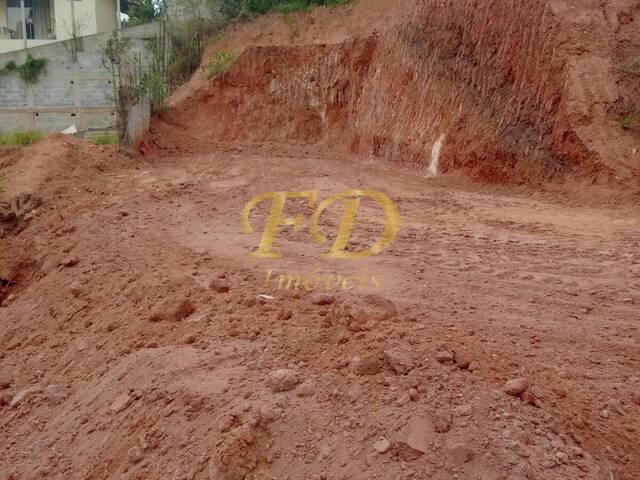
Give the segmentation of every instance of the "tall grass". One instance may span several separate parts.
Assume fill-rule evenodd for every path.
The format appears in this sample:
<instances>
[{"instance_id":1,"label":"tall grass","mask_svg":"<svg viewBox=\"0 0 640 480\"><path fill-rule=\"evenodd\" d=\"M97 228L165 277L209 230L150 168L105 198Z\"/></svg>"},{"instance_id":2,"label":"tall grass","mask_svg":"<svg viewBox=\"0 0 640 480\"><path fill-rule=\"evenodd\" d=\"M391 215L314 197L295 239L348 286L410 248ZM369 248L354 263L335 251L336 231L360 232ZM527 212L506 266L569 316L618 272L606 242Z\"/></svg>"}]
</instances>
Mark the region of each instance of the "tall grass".
<instances>
[{"instance_id":1,"label":"tall grass","mask_svg":"<svg viewBox=\"0 0 640 480\"><path fill-rule=\"evenodd\" d=\"M15 131L17 132L4 133L0 133L0 145L5 146L26 146L31 145L41 140L44 136L41 132L37 131Z\"/></svg>"}]
</instances>

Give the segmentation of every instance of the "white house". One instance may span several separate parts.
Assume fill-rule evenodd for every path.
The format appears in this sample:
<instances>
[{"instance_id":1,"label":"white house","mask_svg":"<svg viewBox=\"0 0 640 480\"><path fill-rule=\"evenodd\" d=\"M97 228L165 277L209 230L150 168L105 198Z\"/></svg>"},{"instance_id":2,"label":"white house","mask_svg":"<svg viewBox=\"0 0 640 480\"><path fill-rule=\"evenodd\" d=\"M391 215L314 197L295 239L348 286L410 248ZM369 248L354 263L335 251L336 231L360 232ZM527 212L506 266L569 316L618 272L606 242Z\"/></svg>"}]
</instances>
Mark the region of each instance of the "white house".
<instances>
[{"instance_id":1,"label":"white house","mask_svg":"<svg viewBox=\"0 0 640 480\"><path fill-rule=\"evenodd\" d=\"M120 9L120 0L0 0L0 53L16 51L31 47L73 38L75 25L75 35L80 37L114 30L119 27L118 13Z\"/></svg>"}]
</instances>

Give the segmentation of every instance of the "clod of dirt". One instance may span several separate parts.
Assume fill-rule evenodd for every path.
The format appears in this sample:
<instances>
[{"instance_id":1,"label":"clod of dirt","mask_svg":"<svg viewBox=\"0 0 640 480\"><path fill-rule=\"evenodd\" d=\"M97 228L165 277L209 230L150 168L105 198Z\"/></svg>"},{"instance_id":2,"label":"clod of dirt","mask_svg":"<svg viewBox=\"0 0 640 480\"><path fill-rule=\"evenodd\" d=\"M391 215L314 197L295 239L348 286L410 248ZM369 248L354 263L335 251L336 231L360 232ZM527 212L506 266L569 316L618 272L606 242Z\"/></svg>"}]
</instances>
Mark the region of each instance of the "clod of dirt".
<instances>
[{"instance_id":1,"label":"clod of dirt","mask_svg":"<svg viewBox=\"0 0 640 480\"><path fill-rule=\"evenodd\" d=\"M471 364L471 358L465 353L466 352L456 351L454 355L454 360L457 366L462 369L469 369L469 368Z\"/></svg>"},{"instance_id":2,"label":"clod of dirt","mask_svg":"<svg viewBox=\"0 0 640 480\"><path fill-rule=\"evenodd\" d=\"M56 404L62 401L65 396L63 391L58 385L52 384L45 387L45 394L48 400L53 403Z\"/></svg>"},{"instance_id":3,"label":"clod of dirt","mask_svg":"<svg viewBox=\"0 0 640 480\"><path fill-rule=\"evenodd\" d=\"M176 306L172 307L173 303L170 299L164 302L163 306L158 308L148 319L152 322L159 322L165 320L180 321L188 317L196 311L195 305L188 299L184 299Z\"/></svg>"},{"instance_id":4,"label":"clod of dirt","mask_svg":"<svg viewBox=\"0 0 640 480\"><path fill-rule=\"evenodd\" d=\"M401 375L406 375L415 368L415 363L412 350L406 345L397 345L387 349L384 352L385 359L394 372Z\"/></svg>"},{"instance_id":5,"label":"clod of dirt","mask_svg":"<svg viewBox=\"0 0 640 480\"><path fill-rule=\"evenodd\" d=\"M216 278L211 281L209 285L209 288L217 293L226 293L230 291L230 287L229 283L225 280L224 279Z\"/></svg>"},{"instance_id":6,"label":"clod of dirt","mask_svg":"<svg viewBox=\"0 0 640 480\"><path fill-rule=\"evenodd\" d=\"M398 452L399 456L406 461L412 461L429 452L431 443L436 440L434 433L434 428L432 423L427 417L415 416L409 419L405 427L399 433L394 443L394 446Z\"/></svg>"},{"instance_id":7,"label":"clod of dirt","mask_svg":"<svg viewBox=\"0 0 640 480\"><path fill-rule=\"evenodd\" d=\"M503 389L505 393L511 396L519 396L526 391L529 385L527 380L523 378L510 379L512 380L507 381Z\"/></svg>"},{"instance_id":8,"label":"clod of dirt","mask_svg":"<svg viewBox=\"0 0 640 480\"><path fill-rule=\"evenodd\" d=\"M300 379L298 375L294 370L288 369L279 369L269 373L266 379L267 386L274 392L284 392L289 391L296 387L300 383Z\"/></svg>"},{"instance_id":9,"label":"clod of dirt","mask_svg":"<svg viewBox=\"0 0 640 480\"><path fill-rule=\"evenodd\" d=\"M336 298L334 295L326 294L315 294L312 298L312 302L313 304L321 306L334 304L336 302Z\"/></svg>"},{"instance_id":10,"label":"clod of dirt","mask_svg":"<svg viewBox=\"0 0 640 480\"><path fill-rule=\"evenodd\" d=\"M343 325L353 332L370 330L378 323L393 318L397 313L397 309L394 302L378 295L369 295L362 297L358 297L351 299L339 301L334 304L329 316L332 325Z\"/></svg>"},{"instance_id":11,"label":"clod of dirt","mask_svg":"<svg viewBox=\"0 0 640 480\"><path fill-rule=\"evenodd\" d=\"M380 360L377 355L369 354L361 356L356 356L351 359L351 367L353 371L356 375L362 376L366 376L375 375L381 371L382 367Z\"/></svg>"},{"instance_id":12,"label":"clod of dirt","mask_svg":"<svg viewBox=\"0 0 640 480\"><path fill-rule=\"evenodd\" d=\"M385 454L386 453L390 450L392 446L390 442L386 438L382 438L374 443L373 446L374 450L381 454Z\"/></svg>"},{"instance_id":13,"label":"clod of dirt","mask_svg":"<svg viewBox=\"0 0 640 480\"><path fill-rule=\"evenodd\" d=\"M131 403L132 397L127 393L123 393L114 399L109 408L112 413L118 413L128 408Z\"/></svg>"},{"instance_id":14,"label":"clod of dirt","mask_svg":"<svg viewBox=\"0 0 640 480\"><path fill-rule=\"evenodd\" d=\"M436 352L435 359L440 363L449 363L454 361L454 355L452 352L445 350L441 351Z\"/></svg>"},{"instance_id":15,"label":"clod of dirt","mask_svg":"<svg viewBox=\"0 0 640 480\"><path fill-rule=\"evenodd\" d=\"M452 419L452 415L448 410L444 410L440 409L434 414L433 420L434 430L439 433L444 433L449 431L451 425Z\"/></svg>"}]
</instances>

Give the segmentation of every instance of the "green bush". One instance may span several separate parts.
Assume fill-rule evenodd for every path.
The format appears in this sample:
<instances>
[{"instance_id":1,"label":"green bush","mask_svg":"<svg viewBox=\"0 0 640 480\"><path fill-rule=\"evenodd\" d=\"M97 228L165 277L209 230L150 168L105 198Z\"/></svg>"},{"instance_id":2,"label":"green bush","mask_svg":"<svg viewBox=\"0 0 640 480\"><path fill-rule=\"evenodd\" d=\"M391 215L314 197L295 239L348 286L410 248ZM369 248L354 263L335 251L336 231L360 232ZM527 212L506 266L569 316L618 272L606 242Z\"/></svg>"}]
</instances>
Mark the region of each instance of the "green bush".
<instances>
[{"instance_id":1,"label":"green bush","mask_svg":"<svg viewBox=\"0 0 640 480\"><path fill-rule=\"evenodd\" d=\"M104 133L106 134L102 134L95 137L94 142L98 145L116 145L119 143L117 134L108 134Z\"/></svg>"},{"instance_id":2,"label":"green bush","mask_svg":"<svg viewBox=\"0 0 640 480\"><path fill-rule=\"evenodd\" d=\"M221 75L230 69L235 62L237 58L236 54L232 52L222 51L216 53L210 61L207 66L207 76L209 79L213 79Z\"/></svg>"},{"instance_id":3,"label":"green bush","mask_svg":"<svg viewBox=\"0 0 640 480\"><path fill-rule=\"evenodd\" d=\"M6 133L0 133L0 145L7 146L27 146L35 143L43 138L43 133L36 131L16 131L18 132Z\"/></svg>"},{"instance_id":4,"label":"green bush","mask_svg":"<svg viewBox=\"0 0 640 480\"><path fill-rule=\"evenodd\" d=\"M221 11L227 16L233 18L244 15L260 15L272 10L278 11L284 13L288 13L307 10L319 6L335 6L344 5L350 2L350 0L221 0Z\"/></svg>"}]
</instances>

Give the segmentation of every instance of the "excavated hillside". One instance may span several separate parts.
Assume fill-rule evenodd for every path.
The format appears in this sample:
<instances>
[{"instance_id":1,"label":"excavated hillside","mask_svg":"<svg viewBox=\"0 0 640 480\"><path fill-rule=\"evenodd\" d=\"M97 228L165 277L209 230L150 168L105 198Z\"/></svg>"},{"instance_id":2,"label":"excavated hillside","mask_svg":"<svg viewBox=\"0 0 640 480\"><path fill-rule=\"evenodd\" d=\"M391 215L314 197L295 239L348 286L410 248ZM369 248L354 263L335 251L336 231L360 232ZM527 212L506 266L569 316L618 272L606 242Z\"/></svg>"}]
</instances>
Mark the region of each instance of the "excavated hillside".
<instances>
[{"instance_id":1,"label":"excavated hillside","mask_svg":"<svg viewBox=\"0 0 640 480\"><path fill-rule=\"evenodd\" d=\"M158 116L136 152L55 134L28 148L0 149L0 480L637 480L640 476L640 198L637 192L639 126L627 120L638 107L638 76L631 67L640 54L638 1L428 0L354 0L348 6L285 16L270 14L239 24L210 44L201 70L170 99L170 107ZM255 258L277 200L259 202L247 217L253 232L240 220L248 202L266 192L308 193L307 197L288 196L271 246L282 258ZM317 235L334 241L346 220L354 221L343 253L366 252L391 224L398 229L394 240L376 255L357 259L325 258ZM220 51L238 53L237 62L221 77L207 80L208 61ZM314 217L315 207L343 191L349 194Z\"/></svg>"},{"instance_id":2,"label":"excavated hillside","mask_svg":"<svg viewBox=\"0 0 640 480\"><path fill-rule=\"evenodd\" d=\"M175 141L167 131L178 129L180 137L202 141L255 145L272 143L281 147L310 146L332 154L352 154L361 158L378 157L430 174L460 170L473 177L494 182L533 182L574 179L590 182L615 181L638 185L640 162L640 126L622 129L619 118L640 108L640 88L637 75L625 72L625 65L632 64L640 52L640 5L637 0L591 1L494 0L490 1L465 0L459 1L424 0L418 1L357 3L344 13L325 12L286 19L271 18L271 24L240 26L223 41L211 47L211 51L229 50L241 53L237 63L219 80L205 84L201 76L189 99L182 95L174 110L154 125L156 143ZM331 16L344 15L344 22L361 26L366 8L365 26L348 35L338 32L314 34L313 25L330 23ZM397 13L370 21L371 13L387 9ZM289 39L273 32L278 30L290 32Z\"/></svg>"}]
</instances>

